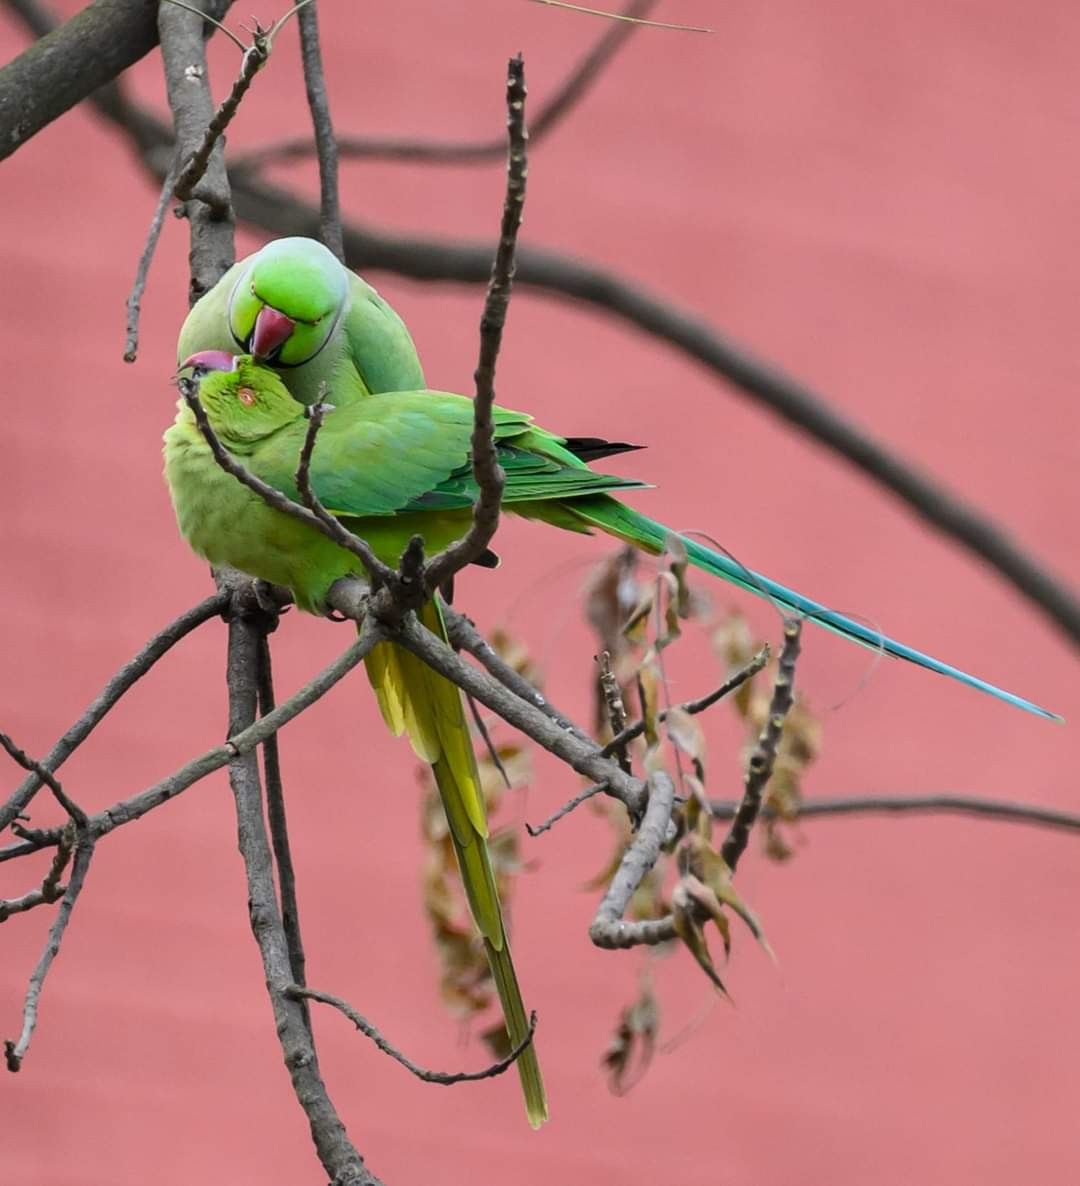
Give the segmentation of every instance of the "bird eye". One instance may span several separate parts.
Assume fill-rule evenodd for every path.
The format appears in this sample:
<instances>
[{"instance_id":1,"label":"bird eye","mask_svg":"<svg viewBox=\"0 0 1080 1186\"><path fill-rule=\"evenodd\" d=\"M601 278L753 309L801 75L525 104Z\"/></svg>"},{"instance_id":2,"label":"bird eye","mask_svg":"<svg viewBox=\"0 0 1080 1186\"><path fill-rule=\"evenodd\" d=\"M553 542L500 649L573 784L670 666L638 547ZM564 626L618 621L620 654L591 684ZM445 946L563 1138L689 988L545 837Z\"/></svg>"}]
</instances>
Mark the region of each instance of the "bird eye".
<instances>
[{"instance_id":1,"label":"bird eye","mask_svg":"<svg viewBox=\"0 0 1080 1186\"><path fill-rule=\"evenodd\" d=\"M248 387L240 387L237 392L237 397L241 403L248 407L252 406L258 401L254 391Z\"/></svg>"}]
</instances>

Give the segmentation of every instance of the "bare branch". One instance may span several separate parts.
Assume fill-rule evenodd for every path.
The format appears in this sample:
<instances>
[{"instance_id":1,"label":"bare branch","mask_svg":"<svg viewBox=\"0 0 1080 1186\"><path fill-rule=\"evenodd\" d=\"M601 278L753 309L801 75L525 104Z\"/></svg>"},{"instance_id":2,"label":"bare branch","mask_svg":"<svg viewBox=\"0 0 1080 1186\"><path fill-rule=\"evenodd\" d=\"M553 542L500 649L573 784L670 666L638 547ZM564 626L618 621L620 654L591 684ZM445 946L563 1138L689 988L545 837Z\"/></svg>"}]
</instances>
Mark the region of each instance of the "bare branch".
<instances>
[{"instance_id":1,"label":"bare branch","mask_svg":"<svg viewBox=\"0 0 1080 1186\"><path fill-rule=\"evenodd\" d=\"M236 807L239 845L245 868L251 929L259 948L282 1053L297 1099L308 1118L317 1154L331 1181L340 1186L377 1186L378 1181L367 1168L362 1157L351 1142L325 1088L302 1002L285 994L292 980L288 945L276 900L271 850L265 827L257 757L253 751L236 754L228 767ZM256 719L260 631L251 621L237 615L230 623L227 673L230 734L241 734L258 727Z\"/></svg>"},{"instance_id":2,"label":"bare branch","mask_svg":"<svg viewBox=\"0 0 1080 1186\"><path fill-rule=\"evenodd\" d=\"M760 649L747 664L706 696L677 705L676 709L691 715L699 714L730 694L767 665L770 655L770 648L766 645ZM601 749L601 756L610 756L643 733L645 729L645 722L641 720L627 727ZM666 709L657 713L657 720L661 723L665 721L672 710Z\"/></svg>"},{"instance_id":3,"label":"bare branch","mask_svg":"<svg viewBox=\"0 0 1080 1186\"><path fill-rule=\"evenodd\" d=\"M5 159L55 119L99 89L154 48L158 41L156 0L94 0L60 27L30 0L6 0L40 40L0 70L0 160ZM209 0L205 7L220 17L232 0Z\"/></svg>"},{"instance_id":4,"label":"bare branch","mask_svg":"<svg viewBox=\"0 0 1080 1186\"><path fill-rule=\"evenodd\" d=\"M600 793L606 792L608 788L606 782L588 787L570 799L540 825L534 826L526 822L525 827L529 836L534 838L548 831L560 820L582 804Z\"/></svg>"},{"instance_id":5,"label":"bare branch","mask_svg":"<svg viewBox=\"0 0 1080 1186\"><path fill-rule=\"evenodd\" d=\"M797 815L798 820L865 814L956 814L1029 824L1055 830L1080 832L1080 814L1067 812L1040 805L1015 801L1002 801L967 795L938 794L901 796L893 795L822 798L801 803ZM733 802L711 801L709 810L715 819L732 819L739 805ZM763 808L763 815L772 816L777 814L766 804Z\"/></svg>"},{"instance_id":6,"label":"bare branch","mask_svg":"<svg viewBox=\"0 0 1080 1186\"><path fill-rule=\"evenodd\" d=\"M648 801L643 819L632 842L626 851L590 926L589 937L595 945L612 950L632 945L624 939L632 924L623 923L622 918L633 894L655 864L668 832L674 803L674 783L666 772L660 771L650 775L648 782Z\"/></svg>"},{"instance_id":7,"label":"bare branch","mask_svg":"<svg viewBox=\"0 0 1080 1186\"><path fill-rule=\"evenodd\" d=\"M524 701L541 712L566 732L589 745L595 744L592 738L561 712L536 688L502 659L491 645L479 632L467 616L445 605L443 612L449 640L456 649L464 650L478 660L493 677Z\"/></svg>"},{"instance_id":8,"label":"bare branch","mask_svg":"<svg viewBox=\"0 0 1080 1186\"><path fill-rule=\"evenodd\" d=\"M441 1072L425 1069L414 1062L385 1039L378 1029L341 998L322 992L291 984L285 991L285 995L293 999L313 1000L333 1007L347 1017L359 1031L374 1042L376 1046L424 1082L447 1086L497 1077L509 1069L532 1043L537 1023L535 1010L531 1015L527 1034L511 1051L507 1056L479 1071L469 1072Z\"/></svg>"},{"instance_id":9,"label":"bare branch","mask_svg":"<svg viewBox=\"0 0 1080 1186\"><path fill-rule=\"evenodd\" d=\"M504 137L469 141L448 142L384 137L360 137L343 135L336 138L338 156L346 158L382 159L401 162L411 161L428 164L477 164L500 158L506 153ZM636 28L636 24L619 21L610 24L578 64L540 107L530 121L529 140L531 151L579 103ZM317 145L308 137L288 140L229 158L232 172L254 171L271 164L305 158L317 150ZM656 0L630 0L623 10L623 16L644 17L655 5Z\"/></svg>"},{"instance_id":10,"label":"bare branch","mask_svg":"<svg viewBox=\"0 0 1080 1186\"><path fill-rule=\"evenodd\" d=\"M142 300L147 282L149 270L159 240L165 217L178 173L178 162L174 160L164 180L139 261L134 282L127 301L127 320L125 346L123 357L125 362L133 363L137 359L138 341L138 331Z\"/></svg>"},{"instance_id":11,"label":"bare branch","mask_svg":"<svg viewBox=\"0 0 1080 1186\"><path fill-rule=\"evenodd\" d=\"M267 815L280 895L282 922L286 938L292 979L298 985L306 985L306 959L300 926L295 874L289 838L277 735L276 731L264 740L262 750L267 799ZM271 654L267 636L262 634L259 641L258 670L258 711L261 720L275 709ZM310 1031L310 1021L305 1010L304 1023Z\"/></svg>"},{"instance_id":12,"label":"bare branch","mask_svg":"<svg viewBox=\"0 0 1080 1186\"><path fill-rule=\"evenodd\" d=\"M720 849L720 855L733 873L748 842L750 833L759 813L765 788L771 776L786 716L794 701L795 666L799 655L802 623L796 619L786 619L784 629L784 643L781 653L765 726L749 759L743 796Z\"/></svg>"},{"instance_id":13,"label":"bare branch","mask_svg":"<svg viewBox=\"0 0 1080 1186\"><path fill-rule=\"evenodd\" d=\"M403 646L541 746L596 783L605 783L609 794L624 802L633 816L639 817L645 806L645 792L643 782L624 774L615 762L601 757L596 742L583 742L577 736L562 729L543 712L504 687L485 673L464 662L447 645L413 620L407 618L393 636L395 642ZM347 582L338 582L331 590L329 599L332 605L347 616L352 616L353 601Z\"/></svg>"},{"instance_id":14,"label":"bare branch","mask_svg":"<svg viewBox=\"0 0 1080 1186\"><path fill-rule=\"evenodd\" d=\"M600 687L607 713L609 727L614 739L604 747L605 756L614 756L625 773L630 774L632 770L631 761L626 747L630 738L623 738L626 727L626 711L621 688L612 668L610 652L604 650L598 659ZM641 731L645 721L641 721Z\"/></svg>"},{"instance_id":15,"label":"bare branch","mask_svg":"<svg viewBox=\"0 0 1080 1186\"><path fill-rule=\"evenodd\" d=\"M429 589L436 589L466 565L475 561L485 552L497 529L505 477L498 460L492 411L495 397L495 370L510 300L515 267L516 244L524 207L527 170L527 132L525 120L526 91L523 60L520 55L508 63L507 100L508 152L507 180L500 234L480 324L480 351L475 377L474 425L471 442L472 469L479 491L469 532L429 562L426 577Z\"/></svg>"},{"instance_id":16,"label":"bare branch","mask_svg":"<svg viewBox=\"0 0 1080 1186\"><path fill-rule=\"evenodd\" d=\"M60 879L69 861L75 841L76 833L74 821L70 821L64 829L49 869L44 878L40 887L16 899L0 899L0 923L6 921L11 915L27 911L39 905L54 903L66 892L66 887L60 885Z\"/></svg>"},{"instance_id":17,"label":"bare branch","mask_svg":"<svg viewBox=\"0 0 1080 1186\"><path fill-rule=\"evenodd\" d=\"M188 161L201 151L214 111L209 87L201 18L175 4L162 3L157 14L167 92L176 132L175 160ZM221 143L217 141L211 146L203 177L182 208L189 221L191 233L189 303L193 304L216 283L234 261L233 214Z\"/></svg>"},{"instance_id":18,"label":"bare branch","mask_svg":"<svg viewBox=\"0 0 1080 1186\"><path fill-rule=\"evenodd\" d=\"M188 201L197 196L196 187L205 175L214 149L234 117L245 94L269 57L269 44L263 31L257 24L251 46L245 49L240 71L232 86L230 93L217 109L205 128L201 141L185 164L176 182L173 192L179 201ZM228 199L226 194L224 206L214 206L219 216L226 214ZM218 199L202 197L213 204Z\"/></svg>"},{"instance_id":19,"label":"bare branch","mask_svg":"<svg viewBox=\"0 0 1080 1186\"><path fill-rule=\"evenodd\" d=\"M42 765L54 773L91 733L126 692L161 658L178 642L199 626L222 612L228 604L228 593L217 593L197 605L169 624L147 642L144 646L110 681L79 718L55 744L43 760ZM20 786L6 804L0 806L0 831L8 827L26 808L44 781L35 775Z\"/></svg>"},{"instance_id":20,"label":"bare branch","mask_svg":"<svg viewBox=\"0 0 1080 1186\"><path fill-rule=\"evenodd\" d=\"M582 14L601 17L615 22L626 22L653 28L686 32L711 33L712 29L675 23L646 20L619 13L587 7L565 0L534 0L534 2L553 7L574 11Z\"/></svg>"},{"instance_id":21,"label":"bare branch","mask_svg":"<svg viewBox=\"0 0 1080 1186\"><path fill-rule=\"evenodd\" d=\"M87 819L85 812L70 799L57 779L48 768L28 755L14 743L10 737L0 731L0 745L15 762L25 770L33 774L48 787L57 801L75 823L81 826L85 826Z\"/></svg>"},{"instance_id":22,"label":"bare branch","mask_svg":"<svg viewBox=\"0 0 1080 1186\"><path fill-rule=\"evenodd\" d=\"M326 510L310 485L310 465L318 434L322 426L327 407L321 399L309 409L309 423L300 455L295 479L303 504L302 508L258 479L232 459L216 441L204 413L199 426L211 447L218 462L276 508L304 521L310 521L290 508L303 509L315 520L312 524L329 538L358 557L373 581L385 586L394 585L395 572L376 556L367 542L346 529L336 517Z\"/></svg>"},{"instance_id":23,"label":"bare branch","mask_svg":"<svg viewBox=\"0 0 1080 1186\"><path fill-rule=\"evenodd\" d=\"M71 878L63 897L56 917L50 929L43 952L30 978L24 1005L22 1030L17 1041L5 1040L4 1047L7 1070L18 1073L27 1052L37 1022L39 1002L45 979L59 949L76 901L82 889L94 850L95 840L92 834L80 827L77 832Z\"/></svg>"},{"instance_id":24,"label":"bare branch","mask_svg":"<svg viewBox=\"0 0 1080 1186\"><path fill-rule=\"evenodd\" d=\"M320 239L340 261L344 262L344 256L338 182L338 149L332 126L319 41L317 6L312 2L299 12L301 49L307 99L311 114L319 167L320 187Z\"/></svg>"}]
</instances>

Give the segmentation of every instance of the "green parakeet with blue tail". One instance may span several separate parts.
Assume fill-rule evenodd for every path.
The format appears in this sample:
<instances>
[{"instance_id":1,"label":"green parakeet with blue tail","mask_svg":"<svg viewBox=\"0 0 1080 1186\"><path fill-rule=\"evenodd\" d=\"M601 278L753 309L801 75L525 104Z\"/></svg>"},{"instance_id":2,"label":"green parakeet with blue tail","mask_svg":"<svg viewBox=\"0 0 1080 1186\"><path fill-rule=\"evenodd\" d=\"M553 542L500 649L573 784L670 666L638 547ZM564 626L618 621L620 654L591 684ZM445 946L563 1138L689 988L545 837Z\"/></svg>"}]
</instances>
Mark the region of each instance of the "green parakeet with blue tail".
<instances>
[{"instance_id":1,"label":"green parakeet with blue tail","mask_svg":"<svg viewBox=\"0 0 1080 1186\"><path fill-rule=\"evenodd\" d=\"M307 426L304 409L324 391L333 409L327 416L312 460L311 485L323 504L392 566L414 533L423 536L429 555L466 533L477 493L471 470L472 401L460 395L427 390L409 333L392 309L318 243L304 239L277 240L237 265L194 307L179 337L180 364L202 371L201 396L212 426L226 448L254 474L296 500L294 476ZM487 827L475 760L459 690L402 649L383 642L366 664L384 718L395 733L407 732L418 755L431 764L446 811L470 907L484 939L512 1044L527 1034L527 1017L512 963L486 844ZM357 558L313 529L275 511L216 464L185 403L165 437L166 473L181 531L198 555L291 589L300 609L324 613L328 589L341 577L363 575ZM506 511L570 531L606 533L649 553L661 552L670 530L619 502L611 493L644 483L591 471L587 462L627 448L595 440L559 437L534 425L529 415L497 407L494 416ZM1061 719L1043 707L899 643L691 540L683 539L690 563L851 640L934 671L1044 718ZM530 1121L536 1127L547 1118L547 1104L534 1048L517 1060ZM446 639L437 597L420 614L424 626Z\"/></svg>"}]
</instances>

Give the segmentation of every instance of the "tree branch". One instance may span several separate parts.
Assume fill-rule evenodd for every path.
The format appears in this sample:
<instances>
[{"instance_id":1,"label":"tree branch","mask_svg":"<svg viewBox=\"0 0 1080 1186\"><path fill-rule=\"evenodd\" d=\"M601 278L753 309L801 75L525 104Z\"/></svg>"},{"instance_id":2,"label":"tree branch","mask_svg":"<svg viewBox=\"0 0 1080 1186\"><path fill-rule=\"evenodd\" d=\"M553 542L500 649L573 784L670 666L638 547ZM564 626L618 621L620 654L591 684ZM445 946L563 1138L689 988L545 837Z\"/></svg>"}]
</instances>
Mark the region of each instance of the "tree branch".
<instances>
[{"instance_id":1,"label":"tree branch","mask_svg":"<svg viewBox=\"0 0 1080 1186\"><path fill-rule=\"evenodd\" d=\"M764 791L773 770L785 720L794 700L795 667L800 652L801 620L791 618L784 622L784 640L765 725L749 759L743 796L720 849L720 855L733 873L748 842L750 833L760 811Z\"/></svg>"},{"instance_id":2,"label":"tree branch","mask_svg":"<svg viewBox=\"0 0 1080 1186\"><path fill-rule=\"evenodd\" d=\"M1040 805L1015 801L1002 801L967 795L938 794L934 795L913 795L851 796L815 799L800 804L796 821L847 815L876 814L957 814L1029 824L1051 829L1080 832L1080 814L1067 812ZM714 819L732 819L739 805L734 802L712 801L709 808ZM764 815L775 818L776 814L766 803L763 809Z\"/></svg>"},{"instance_id":3,"label":"tree branch","mask_svg":"<svg viewBox=\"0 0 1080 1186\"><path fill-rule=\"evenodd\" d=\"M633 894L655 864L667 835L674 803L674 784L669 775L661 771L650 775L648 782L648 800L644 816L635 836L625 853L598 908L589 930L590 939L596 946L613 949L631 946L625 939L632 924L623 923L622 918Z\"/></svg>"},{"instance_id":4,"label":"tree branch","mask_svg":"<svg viewBox=\"0 0 1080 1186\"><path fill-rule=\"evenodd\" d=\"M338 178L338 146L333 131L319 41L317 5L311 2L299 12L301 50L306 92L311 115L318 161L320 184L320 239L340 261L344 261Z\"/></svg>"},{"instance_id":5,"label":"tree branch","mask_svg":"<svg viewBox=\"0 0 1080 1186\"><path fill-rule=\"evenodd\" d=\"M710 693L698 699L680 704L674 708L690 715L696 715L706 710L736 690L748 679L753 677L768 664L771 649L766 645L760 649L747 664ZM645 720L639 720L624 729L602 747L601 756L612 756L645 731ZM665 722L672 709L664 709L657 714L657 722Z\"/></svg>"},{"instance_id":6,"label":"tree branch","mask_svg":"<svg viewBox=\"0 0 1080 1186\"><path fill-rule=\"evenodd\" d=\"M70 880L47 938L44 950L30 978L24 1005L22 1030L17 1041L5 1040L4 1047L7 1070L17 1073L28 1050L37 1021L39 1002L45 979L54 960L57 955L72 912L83 886L94 850L95 838L83 827L78 827L75 842L75 853Z\"/></svg>"},{"instance_id":7,"label":"tree branch","mask_svg":"<svg viewBox=\"0 0 1080 1186\"><path fill-rule=\"evenodd\" d=\"M257 26L251 45L245 49L239 73L233 84L229 94L216 110L203 130L202 137L191 156L187 158L174 186L173 193L178 200L186 202L198 196L196 188L208 170L213 151L237 112L241 101L269 57L270 45L263 30ZM227 211L228 195L224 195L224 205L220 205L223 195L216 193L203 199L212 205L219 217Z\"/></svg>"},{"instance_id":8,"label":"tree branch","mask_svg":"<svg viewBox=\"0 0 1080 1186\"><path fill-rule=\"evenodd\" d=\"M169 104L175 127L175 159L188 162L199 153L215 113L210 93L201 17L174 4L162 3L157 14ZM217 140L212 146L204 175L192 197L182 205L191 230L189 303L193 304L216 283L234 261L233 214L221 143Z\"/></svg>"},{"instance_id":9,"label":"tree branch","mask_svg":"<svg viewBox=\"0 0 1080 1186\"><path fill-rule=\"evenodd\" d=\"M498 461L493 416L495 393L495 371L511 295L515 266L516 244L524 207L527 170L527 132L525 118L526 91L523 60L520 55L508 62L507 98L508 156L506 191L499 239L480 324L480 352L475 374L474 426L471 441L472 470L479 492L469 532L429 562L425 576L428 590L438 589L459 570L482 557L497 530L505 476Z\"/></svg>"},{"instance_id":10,"label":"tree branch","mask_svg":"<svg viewBox=\"0 0 1080 1186\"><path fill-rule=\"evenodd\" d=\"M525 828L528 835L534 838L550 830L559 821L578 807L598 794L607 791L607 784L596 784L586 788L571 798L539 825L534 826L526 821ZM620 766L628 774L628 769Z\"/></svg>"},{"instance_id":11,"label":"tree branch","mask_svg":"<svg viewBox=\"0 0 1080 1186\"><path fill-rule=\"evenodd\" d=\"M0 70L0 161L13 153L42 129L148 53L158 43L157 0L96 0L63 24L46 33L46 23L54 24L37 6L25 0L8 0L8 4L41 39ZM232 0L209 0L206 10L219 18Z\"/></svg>"},{"instance_id":12,"label":"tree branch","mask_svg":"<svg viewBox=\"0 0 1080 1186\"><path fill-rule=\"evenodd\" d=\"M335 139L338 157L435 164L478 164L501 158L505 153L505 141L502 137L454 142L342 135ZM618 51L639 26L623 21L613 21L570 73L539 108L530 123L529 141L532 149L580 102ZM252 172L269 165L308 157L319 150L316 143L307 137L288 140L235 156L229 161L233 173ZM632 0L623 8L623 15L637 18L645 16L655 5L655 0Z\"/></svg>"},{"instance_id":13,"label":"tree branch","mask_svg":"<svg viewBox=\"0 0 1080 1186\"><path fill-rule=\"evenodd\" d=\"M267 797L267 816L277 876L283 925L287 943L292 981L301 986L306 984L306 959L300 926L295 874L289 838L277 732L264 739L262 750ZM264 633L260 638L258 662L258 709L260 720L269 715L275 708L271 653L267 637ZM305 1024L310 1031L310 1021L305 1007Z\"/></svg>"},{"instance_id":14,"label":"tree branch","mask_svg":"<svg viewBox=\"0 0 1080 1186\"><path fill-rule=\"evenodd\" d=\"M41 887L15 899L0 899L0 923L6 921L11 915L27 911L39 905L53 903L66 892L66 887L60 885L60 879L69 862L76 835L76 828L73 820L64 828L50 867L42 881Z\"/></svg>"},{"instance_id":15,"label":"tree branch","mask_svg":"<svg viewBox=\"0 0 1080 1186\"><path fill-rule=\"evenodd\" d=\"M463 1082L474 1082L499 1076L512 1066L532 1043L537 1021L536 1012L531 1013L527 1035L506 1056L478 1072L441 1072L428 1070L420 1066L386 1040L378 1029L341 998L322 992L291 984L285 991L287 996L293 999L312 1000L332 1006L349 1019L359 1031L374 1042L376 1046L424 1082L446 1086L454 1085Z\"/></svg>"},{"instance_id":16,"label":"tree branch","mask_svg":"<svg viewBox=\"0 0 1080 1186\"><path fill-rule=\"evenodd\" d=\"M259 948L283 1057L296 1095L307 1116L318 1157L335 1186L377 1186L378 1181L367 1168L362 1157L349 1140L345 1128L326 1091L302 1003L285 993L292 980L288 945L275 895L272 855L263 820L263 808L257 758L253 751L236 755L230 763L229 774L237 812L238 842L246 870L250 925ZM238 615L230 622L227 674L229 694L229 734L242 733L256 727L257 688L261 632L253 622Z\"/></svg>"},{"instance_id":17,"label":"tree branch","mask_svg":"<svg viewBox=\"0 0 1080 1186\"><path fill-rule=\"evenodd\" d=\"M540 691L502 659L488 641L482 636L468 617L444 605L443 614L450 643L455 649L467 651L501 684L533 707L539 710L563 730L583 742L593 745L593 739L553 705Z\"/></svg>"},{"instance_id":18,"label":"tree branch","mask_svg":"<svg viewBox=\"0 0 1080 1186\"><path fill-rule=\"evenodd\" d=\"M57 779L48 768L28 755L20 748L4 733L0 731L0 745L15 762L25 770L35 775L38 780L48 786L56 800L74 822L80 826L85 826L87 819L85 812L70 799Z\"/></svg>"},{"instance_id":19,"label":"tree branch","mask_svg":"<svg viewBox=\"0 0 1080 1186\"><path fill-rule=\"evenodd\" d=\"M174 159L165 177L147 234L127 303L127 323L123 361L131 363L136 361L138 346L138 331L142 300L147 282L149 271L158 243L178 172L178 162Z\"/></svg>"}]
</instances>

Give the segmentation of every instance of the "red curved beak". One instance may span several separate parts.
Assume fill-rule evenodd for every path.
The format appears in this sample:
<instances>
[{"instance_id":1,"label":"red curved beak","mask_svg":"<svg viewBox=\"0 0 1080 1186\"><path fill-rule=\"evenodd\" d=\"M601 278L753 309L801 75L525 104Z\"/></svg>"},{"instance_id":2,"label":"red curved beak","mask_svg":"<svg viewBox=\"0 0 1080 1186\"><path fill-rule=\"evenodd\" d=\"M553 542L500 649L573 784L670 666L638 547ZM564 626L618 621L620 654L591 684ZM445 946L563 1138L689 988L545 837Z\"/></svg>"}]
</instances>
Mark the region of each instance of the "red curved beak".
<instances>
[{"instance_id":1,"label":"red curved beak","mask_svg":"<svg viewBox=\"0 0 1080 1186\"><path fill-rule=\"evenodd\" d=\"M236 369L236 357L227 351L209 350L196 353L189 356L180 364L180 370L191 367L198 367L205 371L213 370L230 372Z\"/></svg>"},{"instance_id":2,"label":"red curved beak","mask_svg":"<svg viewBox=\"0 0 1080 1186\"><path fill-rule=\"evenodd\" d=\"M251 353L259 360L266 360L290 337L296 325L294 321L270 306L264 306L258 314L253 331L250 345Z\"/></svg>"}]
</instances>

